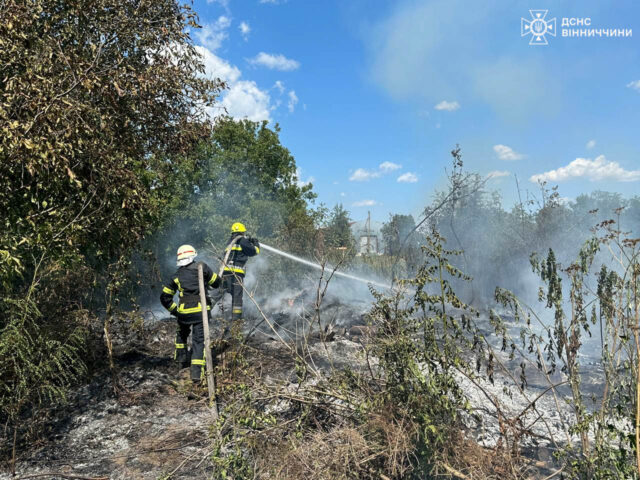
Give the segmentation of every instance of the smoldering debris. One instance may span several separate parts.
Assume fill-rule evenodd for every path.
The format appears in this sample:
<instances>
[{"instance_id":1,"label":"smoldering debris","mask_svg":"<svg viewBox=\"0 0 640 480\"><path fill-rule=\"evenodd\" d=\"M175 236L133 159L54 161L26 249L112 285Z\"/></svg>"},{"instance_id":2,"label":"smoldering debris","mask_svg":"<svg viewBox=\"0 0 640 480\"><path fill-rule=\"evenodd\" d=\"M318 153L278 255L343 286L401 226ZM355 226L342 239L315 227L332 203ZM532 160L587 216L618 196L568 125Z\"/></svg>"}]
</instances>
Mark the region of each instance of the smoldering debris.
<instances>
[{"instance_id":1,"label":"smoldering debris","mask_svg":"<svg viewBox=\"0 0 640 480\"><path fill-rule=\"evenodd\" d=\"M247 266L247 273L244 283L245 290L243 298L244 333L270 339L276 332L284 339L294 340L313 332L340 329L344 331L355 325L365 325L365 316L374 301L370 288L380 289L390 282L380 279L362 278L302 259L302 264L287 259L284 265L288 275L281 275L282 263L275 263L273 256L262 254L251 259ZM229 319L231 310L231 298L226 294L221 301L211 310L210 318L212 331L220 335ZM170 320L168 314L156 305L151 304L142 309L147 323ZM206 262L215 270L219 268L220 260L204 251L198 259Z\"/></svg>"},{"instance_id":2,"label":"smoldering debris","mask_svg":"<svg viewBox=\"0 0 640 480\"><path fill-rule=\"evenodd\" d=\"M92 379L91 383L75 392L67 409L58 413L48 441L21 456L19 474L39 474L63 469L73 464L73 471L63 470L76 475L108 475L115 479L135 478L154 479L176 468L175 478L206 477L212 474L210 445L206 433L210 417L202 402L188 401L173 383L176 373L172 365L173 327L164 319L157 319L145 329L146 353L128 351L116 356L120 379L120 393L116 396L111 384L112 376L107 372ZM559 411L550 393L543 396L536 401L536 408L527 410L529 403L543 391L542 386L532 381L521 393L514 388L513 396L505 396L504 391L508 378L502 374L497 374L494 384L481 376L473 382L465 378L458 378L471 403L473 414L463 417L469 433L481 444L489 448L498 445L504 435L505 417L515 418L525 410L522 420L534 434L523 446L530 455L549 466L553 464L554 440L565 441L565 425L571 413L563 401ZM339 333L326 340L310 338L307 348L316 369L326 375L333 370L347 368L364 372L377 369L376 359L367 359L363 353L363 344L349 337L354 332L347 332L345 337ZM256 338L248 359L263 375L265 384L292 393L301 388L295 363L290 352L280 340L261 339ZM276 396L274 401L263 404L265 411L284 419L295 414L294 402ZM497 411L487 400L486 393L499 400L501 411ZM366 327L351 327L353 331L367 336ZM358 319L342 318L339 323L357 323ZM294 303L314 292L302 292Z\"/></svg>"},{"instance_id":3,"label":"smoldering debris","mask_svg":"<svg viewBox=\"0 0 640 480\"><path fill-rule=\"evenodd\" d=\"M244 335L250 334L259 339L271 339L276 332L285 340L293 341L317 331L325 332L339 330L346 332L353 326L366 325L366 315L370 308L372 299L363 298L363 292L354 292L349 296L348 290L337 285L328 289L318 309L317 290L312 288L286 289L271 295L265 295L247 290L254 297L254 301L245 292L244 305ZM215 306L210 313L210 326L214 335L220 335L230 318L231 306L231 298L226 294L222 301ZM175 317L170 316L167 312L157 308L142 309L146 325L150 326L160 322L175 322Z\"/></svg>"}]
</instances>

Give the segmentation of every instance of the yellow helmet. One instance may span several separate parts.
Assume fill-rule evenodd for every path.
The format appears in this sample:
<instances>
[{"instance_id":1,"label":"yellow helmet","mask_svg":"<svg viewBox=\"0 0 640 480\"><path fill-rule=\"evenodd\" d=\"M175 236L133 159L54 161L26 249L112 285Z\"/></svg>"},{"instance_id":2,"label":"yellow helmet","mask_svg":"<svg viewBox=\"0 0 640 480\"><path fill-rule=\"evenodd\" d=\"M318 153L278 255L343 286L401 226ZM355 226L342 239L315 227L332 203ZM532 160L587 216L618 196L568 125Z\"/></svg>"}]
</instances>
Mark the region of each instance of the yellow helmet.
<instances>
[{"instance_id":1,"label":"yellow helmet","mask_svg":"<svg viewBox=\"0 0 640 480\"><path fill-rule=\"evenodd\" d=\"M187 244L179 247L177 251L177 266L183 266L187 265L192 262L195 257L197 256L197 252L193 246Z\"/></svg>"},{"instance_id":2,"label":"yellow helmet","mask_svg":"<svg viewBox=\"0 0 640 480\"><path fill-rule=\"evenodd\" d=\"M237 222L232 225L231 230L232 233L242 233L246 232L246 227L241 223Z\"/></svg>"}]
</instances>

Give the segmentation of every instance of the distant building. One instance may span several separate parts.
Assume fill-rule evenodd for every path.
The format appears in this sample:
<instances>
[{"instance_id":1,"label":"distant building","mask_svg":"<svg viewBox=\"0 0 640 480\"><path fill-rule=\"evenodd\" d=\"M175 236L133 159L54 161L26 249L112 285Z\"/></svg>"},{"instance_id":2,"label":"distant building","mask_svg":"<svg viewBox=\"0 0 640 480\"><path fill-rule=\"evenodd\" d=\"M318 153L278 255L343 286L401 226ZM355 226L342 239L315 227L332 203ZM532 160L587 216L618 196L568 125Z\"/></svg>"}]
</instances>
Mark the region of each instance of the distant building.
<instances>
[{"instance_id":1,"label":"distant building","mask_svg":"<svg viewBox=\"0 0 640 480\"><path fill-rule=\"evenodd\" d=\"M367 220L352 222L350 225L352 234L355 239L356 245L356 255L382 255L384 252L384 241L381 230L383 225L382 222L371 221L369 213Z\"/></svg>"}]
</instances>

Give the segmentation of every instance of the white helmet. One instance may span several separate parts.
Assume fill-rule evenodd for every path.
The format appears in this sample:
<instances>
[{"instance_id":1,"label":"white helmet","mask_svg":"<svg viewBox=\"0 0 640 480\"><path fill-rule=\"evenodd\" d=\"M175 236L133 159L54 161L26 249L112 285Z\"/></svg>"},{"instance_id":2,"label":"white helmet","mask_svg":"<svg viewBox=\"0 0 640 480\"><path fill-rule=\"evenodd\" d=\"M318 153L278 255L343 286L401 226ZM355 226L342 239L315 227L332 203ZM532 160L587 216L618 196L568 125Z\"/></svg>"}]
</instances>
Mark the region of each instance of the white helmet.
<instances>
[{"instance_id":1,"label":"white helmet","mask_svg":"<svg viewBox=\"0 0 640 480\"><path fill-rule=\"evenodd\" d=\"M177 267L185 266L191 263L197 255L197 253L194 247L188 244L186 245L181 245L177 251Z\"/></svg>"}]
</instances>

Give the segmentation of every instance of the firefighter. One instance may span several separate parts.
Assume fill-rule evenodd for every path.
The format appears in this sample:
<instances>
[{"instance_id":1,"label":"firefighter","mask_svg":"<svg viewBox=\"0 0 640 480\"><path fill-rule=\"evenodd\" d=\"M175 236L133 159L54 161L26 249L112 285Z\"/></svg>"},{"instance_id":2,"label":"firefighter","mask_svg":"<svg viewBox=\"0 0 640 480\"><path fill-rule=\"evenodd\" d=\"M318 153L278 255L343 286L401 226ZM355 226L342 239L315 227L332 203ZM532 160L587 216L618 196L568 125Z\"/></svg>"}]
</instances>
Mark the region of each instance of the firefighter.
<instances>
[{"instance_id":1,"label":"firefighter","mask_svg":"<svg viewBox=\"0 0 640 480\"><path fill-rule=\"evenodd\" d=\"M197 384L204 376L205 361L204 350L204 331L202 317L202 307L200 301L198 273L198 263L194 261L197 254L195 248L190 245L181 245L177 252L177 270L169 282L164 285L160 299L163 306L173 315L177 317L177 328L174 358L181 368L190 367L191 380ZM203 278L206 288L218 288L220 284L220 278L207 264L203 263ZM187 349L187 340L190 333L192 334L191 351ZM174 297L175 293L179 293L179 303L175 304ZM207 310L211 310L211 300L207 297Z\"/></svg>"},{"instance_id":2,"label":"firefighter","mask_svg":"<svg viewBox=\"0 0 640 480\"><path fill-rule=\"evenodd\" d=\"M249 257L254 256L260 252L260 245L258 239L246 236L246 227L241 223L234 223L231 228L231 236L225 251L228 255L226 263L223 267L222 274L222 287L218 292L214 299L214 304L224 296L224 293L229 293L232 298L232 325L238 327L242 319L243 291L242 283L246 274L245 265ZM229 331L226 328L225 334Z\"/></svg>"}]
</instances>

